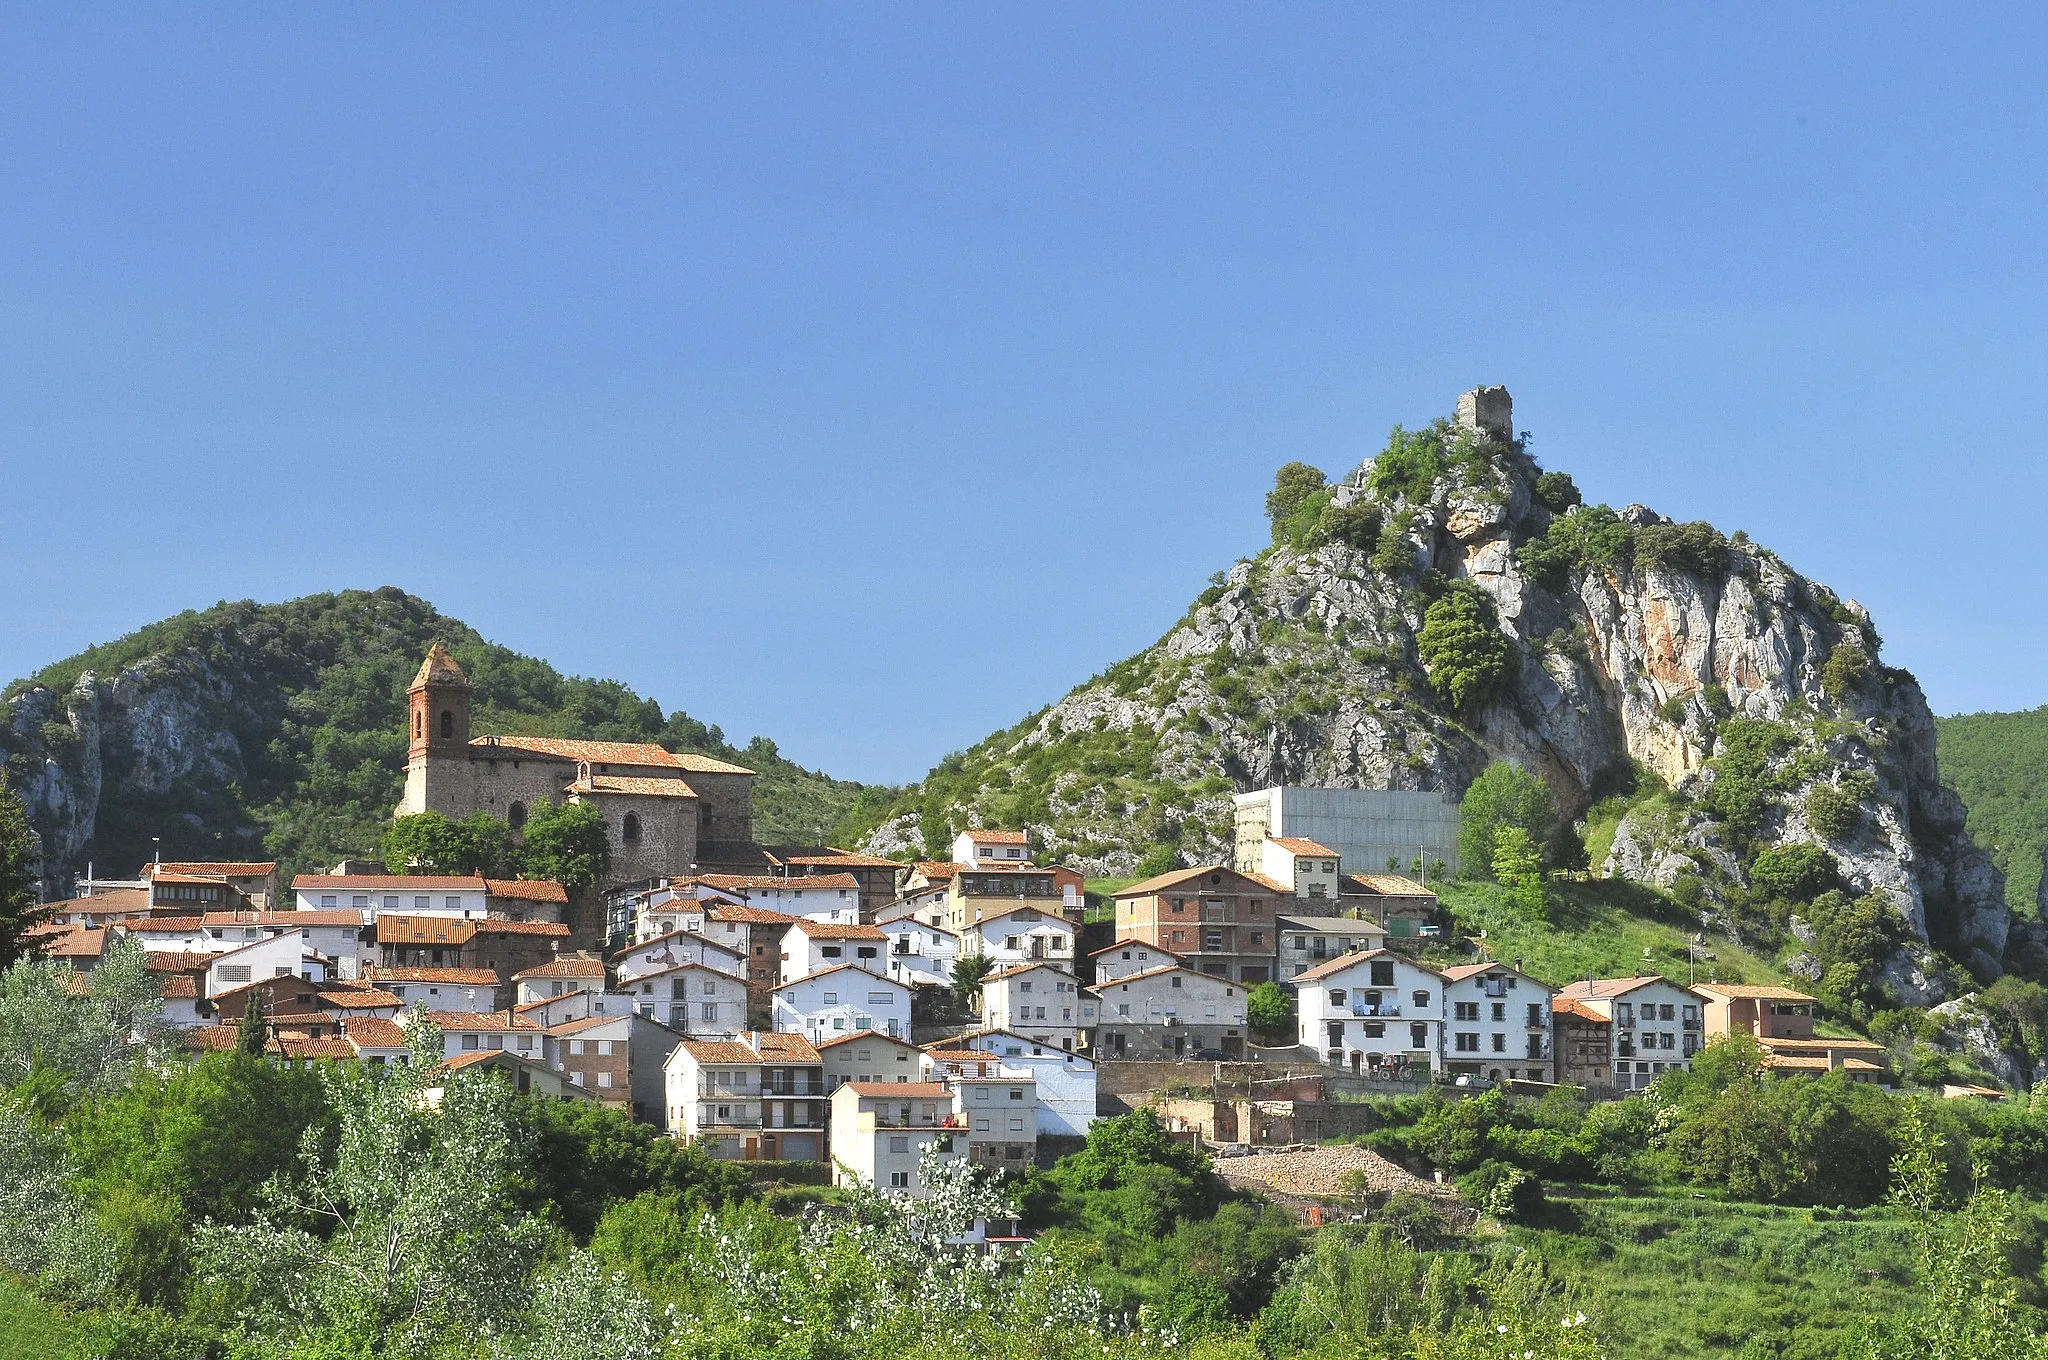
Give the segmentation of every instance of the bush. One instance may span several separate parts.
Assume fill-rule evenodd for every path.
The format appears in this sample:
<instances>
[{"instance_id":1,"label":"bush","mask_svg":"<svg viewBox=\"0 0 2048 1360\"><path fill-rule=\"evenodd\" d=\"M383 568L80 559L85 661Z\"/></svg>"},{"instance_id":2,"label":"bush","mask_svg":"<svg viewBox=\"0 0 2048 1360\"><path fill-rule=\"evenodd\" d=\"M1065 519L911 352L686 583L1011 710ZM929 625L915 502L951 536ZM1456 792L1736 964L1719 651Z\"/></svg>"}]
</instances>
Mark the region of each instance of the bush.
<instances>
[{"instance_id":1,"label":"bush","mask_svg":"<svg viewBox=\"0 0 2048 1360\"><path fill-rule=\"evenodd\" d=\"M1486 1161L1456 1182L1460 1197L1481 1212L1507 1223L1523 1223L1542 1210L1545 1200L1542 1182L1535 1174L1521 1167L1498 1161Z\"/></svg>"},{"instance_id":2,"label":"bush","mask_svg":"<svg viewBox=\"0 0 2048 1360\"><path fill-rule=\"evenodd\" d=\"M1779 791L1770 764L1792 744L1791 733L1781 725L1760 719L1732 718L1717 730L1721 752L1710 764L1715 776L1699 800L1702 807L1727 826L1739 841L1754 835L1763 825L1773 794Z\"/></svg>"},{"instance_id":3,"label":"bush","mask_svg":"<svg viewBox=\"0 0 2048 1360\"><path fill-rule=\"evenodd\" d=\"M1863 690L1871 671L1870 658L1858 640L1845 640L1832 649L1822 667L1821 679L1824 692L1837 704L1844 704Z\"/></svg>"},{"instance_id":4,"label":"bush","mask_svg":"<svg viewBox=\"0 0 2048 1360\"><path fill-rule=\"evenodd\" d=\"M1555 513L1561 514L1581 504L1581 495L1572 478L1566 472L1546 472L1537 478L1534 487L1534 494L1537 501Z\"/></svg>"},{"instance_id":5,"label":"bush","mask_svg":"<svg viewBox=\"0 0 2048 1360\"><path fill-rule=\"evenodd\" d=\"M1855 834L1862 824L1863 811L1860 797L1850 789L1827 785L1818 785L1808 792L1804 801L1804 814L1810 828L1818 835L1829 841L1843 840Z\"/></svg>"},{"instance_id":6,"label":"bush","mask_svg":"<svg viewBox=\"0 0 2048 1360\"><path fill-rule=\"evenodd\" d=\"M1382 498L1400 495L1417 502L1428 500L1438 477L1443 473L1445 462L1442 430L1435 428L1418 431L1408 431L1396 424L1385 447L1375 458L1368 480L1369 489Z\"/></svg>"},{"instance_id":7,"label":"bush","mask_svg":"<svg viewBox=\"0 0 2048 1360\"><path fill-rule=\"evenodd\" d=\"M1427 670L1432 689L1456 712L1471 713L1497 692L1509 675L1513 661L1513 648L1498 626L1491 600L1475 586L1460 580L1427 608L1418 640L1418 653Z\"/></svg>"},{"instance_id":8,"label":"bush","mask_svg":"<svg viewBox=\"0 0 2048 1360\"><path fill-rule=\"evenodd\" d=\"M1724 569L1728 544L1726 539L1709 523L1701 521L1672 525L1649 525L1636 530L1634 540L1635 564L1640 567L1687 573L1708 578L1718 577Z\"/></svg>"},{"instance_id":9,"label":"bush","mask_svg":"<svg viewBox=\"0 0 2048 1360\"><path fill-rule=\"evenodd\" d=\"M1319 527L1323 536L1359 551L1371 551L1378 543L1384 519L1377 507L1368 502L1359 501L1347 506L1328 505L1321 513Z\"/></svg>"},{"instance_id":10,"label":"bush","mask_svg":"<svg viewBox=\"0 0 2048 1360\"><path fill-rule=\"evenodd\" d=\"M1516 551L1517 561L1532 578L1552 591L1564 588L1573 570L1594 567L1624 568L1633 560L1635 531L1604 504L1590 507L1579 506L1553 520L1543 535L1529 540Z\"/></svg>"},{"instance_id":11,"label":"bush","mask_svg":"<svg viewBox=\"0 0 2048 1360\"><path fill-rule=\"evenodd\" d=\"M1258 984L1249 991L1246 998L1247 1022L1253 1031L1266 1038L1291 1038L1295 1028L1294 998L1291 992L1276 983L1269 981Z\"/></svg>"},{"instance_id":12,"label":"bush","mask_svg":"<svg viewBox=\"0 0 2048 1360\"><path fill-rule=\"evenodd\" d=\"M1277 470L1273 489L1266 497L1266 509L1273 528L1274 542L1281 542L1285 536L1285 529L1313 498L1325 490L1326 478L1320 470L1303 462L1291 461Z\"/></svg>"},{"instance_id":13,"label":"bush","mask_svg":"<svg viewBox=\"0 0 2048 1360\"><path fill-rule=\"evenodd\" d=\"M1546 839L1557 817L1548 788L1540 777L1506 762L1497 762L1486 769L1467 790L1460 809L1460 855L1463 872L1470 877L1484 878L1491 872L1500 831L1510 826L1519 828L1537 842Z\"/></svg>"},{"instance_id":14,"label":"bush","mask_svg":"<svg viewBox=\"0 0 2048 1360\"><path fill-rule=\"evenodd\" d=\"M1838 878L1838 866L1833 856L1820 846L1802 842L1768 847L1757 855L1750 872L1751 885L1756 892L1766 897L1791 902L1808 902L1833 886Z\"/></svg>"}]
</instances>

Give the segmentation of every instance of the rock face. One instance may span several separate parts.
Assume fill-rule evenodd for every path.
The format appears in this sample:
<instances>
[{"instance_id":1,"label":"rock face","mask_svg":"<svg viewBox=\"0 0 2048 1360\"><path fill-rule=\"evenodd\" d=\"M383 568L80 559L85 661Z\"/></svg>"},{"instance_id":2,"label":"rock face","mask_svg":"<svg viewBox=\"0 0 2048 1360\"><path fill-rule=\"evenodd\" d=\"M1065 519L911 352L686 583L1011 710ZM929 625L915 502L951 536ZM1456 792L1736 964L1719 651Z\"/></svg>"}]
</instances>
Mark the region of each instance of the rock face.
<instances>
[{"instance_id":1,"label":"rock face","mask_svg":"<svg viewBox=\"0 0 2048 1360\"><path fill-rule=\"evenodd\" d=\"M1796 841L1825 845L1853 894L1882 893L1911 941L1891 970L1904 1000L1939 1000L1943 986L1930 943L1987 976L1998 972L2010 929L1999 874L1964 833L1962 805L1939 781L1931 715L1912 676L1877 664L1878 636L1865 612L1739 536L1732 543L1704 524L1677 525L1645 507L1582 507L1567 478L1544 475L1505 431L1504 392L1486 396L1424 432L1396 432L1387 449L1276 528L1276 546L1224 573L1159 643L1091 680L1039 715L949 761L899 805L880 840L899 847L976 820L1028 825L1044 848L1096 873L1129 873L1148 850L1190 863L1228 857L1232 793L1274 784L1463 791L1488 764L1503 759L1540 773L1567 814L1653 776L1671 791L1624 818L1602 870L1664 887L1697 879L1710 909L1718 892L1742 888L1759 850ZM1444 602L1478 592L1507 656L1477 702L1449 703L1449 663L1424 630ZM1768 753L1739 785L1729 751L1760 739ZM1811 826L1815 790L1832 815Z\"/></svg>"}]
</instances>

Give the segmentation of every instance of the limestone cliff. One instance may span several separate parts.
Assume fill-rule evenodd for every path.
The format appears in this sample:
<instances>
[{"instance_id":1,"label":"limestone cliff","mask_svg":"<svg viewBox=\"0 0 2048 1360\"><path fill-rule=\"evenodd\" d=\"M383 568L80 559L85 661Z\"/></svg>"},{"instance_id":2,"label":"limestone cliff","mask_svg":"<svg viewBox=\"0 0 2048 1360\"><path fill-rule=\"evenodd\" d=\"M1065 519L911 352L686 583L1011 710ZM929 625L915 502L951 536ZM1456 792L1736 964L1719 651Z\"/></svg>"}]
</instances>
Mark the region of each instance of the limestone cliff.
<instances>
[{"instance_id":1,"label":"limestone cliff","mask_svg":"<svg viewBox=\"0 0 2048 1360\"><path fill-rule=\"evenodd\" d=\"M1825 845L1848 892L1882 895L1909 938L1886 973L1903 1001L1939 1000L1946 985L1929 941L1988 976L2007 954L2009 920L1998 873L1964 833L1962 805L1939 781L1930 711L1912 675L1877 664L1879 638L1866 613L1756 545L1632 505L1619 512L1580 505L1568 478L1542 474L1509 427L1503 390L1469 394L1459 420L1395 434L1385 451L1338 482L1277 506L1276 545L1222 574L1159 643L1088 682L1045 711L940 766L872 836L882 852L927 849L947 828L982 819L1029 826L1048 850L1099 873L1129 873L1148 851L1190 862L1227 857L1232 792L1280 783L1461 792L1490 762L1506 759L1541 773L1568 815L1615 791L1663 782L1671 793L1642 801L1623 821L1600 870L1683 891L1706 909L1743 892L1758 853L1798 841Z\"/></svg>"}]
</instances>

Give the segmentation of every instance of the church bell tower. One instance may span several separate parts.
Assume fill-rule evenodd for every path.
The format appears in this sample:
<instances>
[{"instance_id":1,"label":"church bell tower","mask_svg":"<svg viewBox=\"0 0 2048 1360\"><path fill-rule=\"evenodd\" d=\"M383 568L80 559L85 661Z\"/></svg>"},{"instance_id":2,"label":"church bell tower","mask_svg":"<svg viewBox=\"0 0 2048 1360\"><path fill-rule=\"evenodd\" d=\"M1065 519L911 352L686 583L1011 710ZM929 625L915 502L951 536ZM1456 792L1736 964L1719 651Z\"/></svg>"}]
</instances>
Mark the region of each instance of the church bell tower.
<instances>
[{"instance_id":1,"label":"church bell tower","mask_svg":"<svg viewBox=\"0 0 2048 1360\"><path fill-rule=\"evenodd\" d=\"M437 640L431 647L409 690L409 764L416 764L430 755L466 754L470 735L471 684L447 648Z\"/></svg>"}]
</instances>

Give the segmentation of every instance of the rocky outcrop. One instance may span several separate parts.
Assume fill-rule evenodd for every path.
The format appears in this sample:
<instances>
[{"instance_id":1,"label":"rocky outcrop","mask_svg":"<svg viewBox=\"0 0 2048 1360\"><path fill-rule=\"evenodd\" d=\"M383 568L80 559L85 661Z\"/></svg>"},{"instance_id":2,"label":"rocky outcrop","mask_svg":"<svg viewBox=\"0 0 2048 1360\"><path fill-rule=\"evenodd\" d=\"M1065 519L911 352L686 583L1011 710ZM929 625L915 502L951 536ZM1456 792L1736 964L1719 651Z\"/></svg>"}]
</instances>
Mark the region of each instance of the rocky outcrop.
<instances>
[{"instance_id":1,"label":"rocky outcrop","mask_svg":"<svg viewBox=\"0 0 2048 1360\"><path fill-rule=\"evenodd\" d=\"M1334 488L1314 532L1283 527L1277 546L1228 570L1158 644L1093 679L1035 718L948 763L899 807L886 840L901 847L920 823L1026 822L1046 848L1098 873L1129 872L1148 851L1192 862L1227 856L1232 793L1277 783L1461 792L1489 763L1504 759L1540 773L1567 814L1651 775L1671 792L1637 807L1623 822L1601 870L1663 887L1696 879L1708 901L1741 887L1759 849L1800 840L1825 845L1853 894L1882 894L1913 943L1888 974L1906 1000L1939 1001L1944 983L1929 943L1988 977L2005 957L2010 926L1998 873L1964 833L1961 803L1939 782L1931 714L1912 676L1877 664L1878 637L1867 613L1755 545L1633 505L1618 513L1580 506L1566 479L1543 477L1523 448L1443 421L1421 435L1403 433ZM1505 671L1479 704L1454 709L1420 642L1431 602L1474 588L1483 595L1509 648ZM1732 826L1712 787L1728 773L1729 733L1770 736L1753 825ZM1809 823L1816 789L1834 813L1822 829Z\"/></svg>"}]
</instances>

